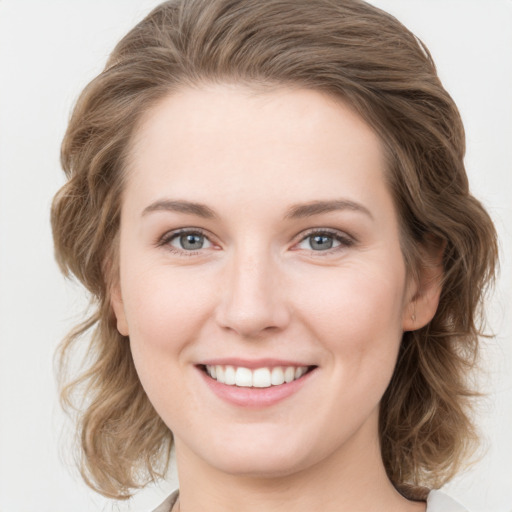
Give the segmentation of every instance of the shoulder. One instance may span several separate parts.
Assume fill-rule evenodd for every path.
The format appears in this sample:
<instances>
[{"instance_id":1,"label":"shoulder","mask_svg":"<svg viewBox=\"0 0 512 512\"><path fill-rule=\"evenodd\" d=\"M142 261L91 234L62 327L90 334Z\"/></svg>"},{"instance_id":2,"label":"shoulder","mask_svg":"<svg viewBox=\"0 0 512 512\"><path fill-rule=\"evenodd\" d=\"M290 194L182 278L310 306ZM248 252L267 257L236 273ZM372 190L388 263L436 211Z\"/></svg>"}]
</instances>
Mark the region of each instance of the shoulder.
<instances>
[{"instance_id":1,"label":"shoulder","mask_svg":"<svg viewBox=\"0 0 512 512\"><path fill-rule=\"evenodd\" d=\"M178 490L177 490L172 493L172 494L168 496L164 502L163 502L155 509L151 512L170 512L178 497Z\"/></svg>"},{"instance_id":2,"label":"shoulder","mask_svg":"<svg viewBox=\"0 0 512 512\"><path fill-rule=\"evenodd\" d=\"M440 491L433 490L429 494L427 500L427 512L470 512L452 498L445 494Z\"/></svg>"}]
</instances>

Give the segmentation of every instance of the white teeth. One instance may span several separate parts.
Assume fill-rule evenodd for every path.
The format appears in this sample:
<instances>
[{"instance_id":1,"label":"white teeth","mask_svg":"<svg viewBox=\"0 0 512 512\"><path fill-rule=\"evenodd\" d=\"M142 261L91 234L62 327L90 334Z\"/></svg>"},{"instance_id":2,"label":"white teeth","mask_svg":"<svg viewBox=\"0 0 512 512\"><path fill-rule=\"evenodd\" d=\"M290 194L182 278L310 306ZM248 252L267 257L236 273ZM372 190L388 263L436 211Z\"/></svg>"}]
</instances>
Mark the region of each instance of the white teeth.
<instances>
[{"instance_id":1,"label":"white teeth","mask_svg":"<svg viewBox=\"0 0 512 512\"><path fill-rule=\"evenodd\" d=\"M219 365L215 367L216 373L216 380L221 383L225 383L225 379L224 374L225 374L224 367L223 367ZM212 373L209 374L213 377ZM210 367L206 366L208 367L206 368L212 368Z\"/></svg>"},{"instance_id":2,"label":"white teeth","mask_svg":"<svg viewBox=\"0 0 512 512\"><path fill-rule=\"evenodd\" d=\"M235 380L236 386L243 387L253 387L253 374L249 369L241 367L236 368Z\"/></svg>"},{"instance_id":3,"label":"white teeth","mask_svg":"<svg viewBox=\"0 0 512 512\"><path fill-rule=\"evenodd\" d=\"M253 387L265 388L271 386L271 374L269 368L260 368L253 371Z\"/></svg>"},{"instance_id":4,"label":"white teeth","mask_svg":"<svg viewBox=\"0 0 512 512\"><path fill-rule=\"evenodd\" d=\"M285 382L283 368L281 367L276 367L272 369L271 380L271 384L274 385L280 385L284 383Z\"/></svg>"},{"instance_id":5,"label":"white teeth","mask_svg":"<svg viewBox=\"0 0 512 512\"><path fill-rule=\"evenodd\" d=\"M284 378L286 383L288 383L294 380L295 376L295 368L293 367L286 367L285 371L284 372Z\"/></svg>"},{"instance_id":6,"label":"white teeth","mask_svg":"<svg viewBox=\"0 0 512 512\"><path fill-rule=\"evenodd\" d=\"M303 367L299 367L295 369L295 374L294 378L297 379L299 378L306 373L307 369L308 368Z\"/></svg>"},{"instance_id":7,"label":"white teeth","mask_svg":"<svg viewBox=\"0 0 512 512\"><path fill-rule=\"evenodd\" d=\"M224 379L224 383L228 385L235 385L236 381L235 374L235 368L232 366L226 366L225 369Z\"/></svg>"},{"instance_id":8,"label":"white teeth","mask_svg":"<svg viewBox=\"0 0 512 512\"><path fill-rule=\"evenodd\" d=\"M291 382L303 376L308 370L307 366L292 367L294 366L267 368L269 367L258 368L253 370L243 367L236 367L229 365L225 366L221 365L206 365L206 370L209 376L221 383L228 385L242 387L269 388L267 387L280 385Z\"/></svg>"}]
</instances>

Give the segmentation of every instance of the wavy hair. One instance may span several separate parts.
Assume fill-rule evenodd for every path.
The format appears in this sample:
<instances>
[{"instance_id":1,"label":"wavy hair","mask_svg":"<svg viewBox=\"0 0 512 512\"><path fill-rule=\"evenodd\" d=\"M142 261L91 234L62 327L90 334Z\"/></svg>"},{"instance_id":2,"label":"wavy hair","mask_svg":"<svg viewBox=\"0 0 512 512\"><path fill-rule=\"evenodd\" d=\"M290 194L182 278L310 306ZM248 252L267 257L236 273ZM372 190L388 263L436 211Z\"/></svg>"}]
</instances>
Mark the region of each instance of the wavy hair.
<instances>
[{"instance_id":1,"label":"wavy hair","mask_svg":"<svg viewBox=\"0 0 512 512\"><path fill-rule=\"evenodd\" d=\"M325 92L351 105L379 135L387 152L389 184L400 219L403 256L411 273L423 264L418 247L434 238L444 245L443 286L438 309L430 324L416 331L404 333L394 374L381 402L379 432L383 460L390 480L400 492L412 499L424 499L426 488L439 487L459 470L476 438L469 410L474 393L468 381L468 372L475 364L483 320L481 305L498 263L495 227L479 202L470 194L463 159L465 151L464 129L456 105L441 84L428 49L394 17L360 0L176 0L162 3L128 33L114 49L103 71L87 85L76 103L62 146L61 162L68 180L54 198L51 216L57 260L66 275L75 275L92 295L93 313L64 339L56 355L63 408L77 413L80 469L87 484L105 496L121 499L130 497L133 490L166 474L173 435L156 413L138 380L127 340L118 333L108 291L117 276L117 242L127 150L143 113L178 88L213 82L243 83L255 87L299 87ZM68 369L84 345L86 355L77 374Z\"/></svg>"}]
</instances>

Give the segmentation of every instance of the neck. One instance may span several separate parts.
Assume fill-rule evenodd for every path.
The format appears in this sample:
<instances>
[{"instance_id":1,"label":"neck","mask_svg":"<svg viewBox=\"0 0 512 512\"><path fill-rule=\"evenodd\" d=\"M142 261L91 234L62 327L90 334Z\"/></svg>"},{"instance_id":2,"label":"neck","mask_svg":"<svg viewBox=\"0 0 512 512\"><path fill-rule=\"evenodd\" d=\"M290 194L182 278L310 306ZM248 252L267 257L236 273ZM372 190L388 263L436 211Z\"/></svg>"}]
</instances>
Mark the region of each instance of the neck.
<instances>
[{"instance_id":1,"label":"neck","mask_svg":"<svg viewBox=\"0 0 512 512\"><path fill-rule=\"evenodd\" d=\"M176 440L176 453L180 486L180 512L197 512L207 510L211 512L259 512L263 509L267 512L309 512L313 511L332 512L348 511L353 512L383 511L404 512L425 512L425 504L406 500L395 489L387 477L381 457L378 441L367 443L368 437L364 432L358 432L353 438L337 451L309 466L278 475L247 475L231 474L207 463L189 450L187 446Z\"/></svg>"}]
</instances>

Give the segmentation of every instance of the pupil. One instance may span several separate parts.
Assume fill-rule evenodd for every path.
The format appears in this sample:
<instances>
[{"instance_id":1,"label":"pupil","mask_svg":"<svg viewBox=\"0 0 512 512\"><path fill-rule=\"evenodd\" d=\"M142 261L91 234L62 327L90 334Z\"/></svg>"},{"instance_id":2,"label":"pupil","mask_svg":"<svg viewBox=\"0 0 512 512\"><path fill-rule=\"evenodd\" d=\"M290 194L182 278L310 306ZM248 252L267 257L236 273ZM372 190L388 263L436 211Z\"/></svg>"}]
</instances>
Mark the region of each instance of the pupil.
<instances>
[{"instance_id":1,"label":"pupil","mask_svg":"<svg viewBox=\"0 0 512 512\"><path fill-rule=\"evenodd\" d=\"M332 237L320 235L315 235L317 236L312 237L312 242L311 240L310 244L313 249L328 249L332 248L332 246L333 242Z\"/></svg>"},{"instance_id":2,"label":"pupil","mask_svg":"<svg viewBox=\"0 0 512 512\"><path fill-rule=\"evenodd\" d=\"M198 249L202 248L203 244L202 236L194 234L185 234L180 237L180 242L183 248L191 250Z\"/></svg>"}]
</instances>

